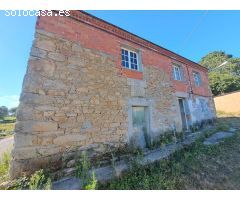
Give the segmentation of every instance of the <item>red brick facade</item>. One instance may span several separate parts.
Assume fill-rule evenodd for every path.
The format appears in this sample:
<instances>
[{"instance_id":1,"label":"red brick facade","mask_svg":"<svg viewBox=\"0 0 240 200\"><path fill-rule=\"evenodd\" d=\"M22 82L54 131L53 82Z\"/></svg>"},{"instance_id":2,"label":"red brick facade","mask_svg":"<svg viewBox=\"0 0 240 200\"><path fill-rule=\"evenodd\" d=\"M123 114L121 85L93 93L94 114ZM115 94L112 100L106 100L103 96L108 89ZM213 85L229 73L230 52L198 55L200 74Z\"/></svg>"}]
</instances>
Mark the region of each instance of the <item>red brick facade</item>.
<instances>
[{"instance_id":1,"label":"red brick facade","mask_svg":"<svg viewBox=\"0 0 240 200\"><path fill-rule=\"evenodd\" d=\"M121 46L126 45L142 52L142 62L143 66L156 66L163 69L171 76L172 72L172 63L179 63L184 69L184 73L185 81L177 81L173 80L174 90L182 92L191 92L194 94L207 97L212 96L208 80L207 69L185 58L159 46L154 44L139 37L93 16L81 11L71 11L71 17L49 16L39 17L37 23L37 29L42 29L48 32L57 34L69 40L81 42L84 47L101 51L111 55L116 59L117 66L119 69L119 75L124 75L130 78L140 79L141 81L143 75L142 72L127 69L121 66ZM197 71L201 74L202 84L201 86L195 86L193 78L193 71ZM67 51L65 55L69 55Z\"/></svg>"}]
</instances>

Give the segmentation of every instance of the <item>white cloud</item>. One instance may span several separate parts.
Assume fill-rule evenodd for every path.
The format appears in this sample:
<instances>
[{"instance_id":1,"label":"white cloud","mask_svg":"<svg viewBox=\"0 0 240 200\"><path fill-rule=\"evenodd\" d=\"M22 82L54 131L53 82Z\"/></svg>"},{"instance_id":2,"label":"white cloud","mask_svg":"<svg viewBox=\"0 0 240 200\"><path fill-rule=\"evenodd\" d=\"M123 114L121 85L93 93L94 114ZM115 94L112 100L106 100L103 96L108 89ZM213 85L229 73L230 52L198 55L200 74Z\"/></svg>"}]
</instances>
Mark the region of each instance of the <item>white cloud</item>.
<instances>
[{"instance_id":1,"label":"white cloud","mask_svg":"<svg viewBox=\"0 0 240 200\"><path fill-rule=\"evenodd\" d=\"M7 96L0 96L0 106L5 106L9 108L17 107L19 104L19 95L11 95Z\"/></svg>"}]
</instances>

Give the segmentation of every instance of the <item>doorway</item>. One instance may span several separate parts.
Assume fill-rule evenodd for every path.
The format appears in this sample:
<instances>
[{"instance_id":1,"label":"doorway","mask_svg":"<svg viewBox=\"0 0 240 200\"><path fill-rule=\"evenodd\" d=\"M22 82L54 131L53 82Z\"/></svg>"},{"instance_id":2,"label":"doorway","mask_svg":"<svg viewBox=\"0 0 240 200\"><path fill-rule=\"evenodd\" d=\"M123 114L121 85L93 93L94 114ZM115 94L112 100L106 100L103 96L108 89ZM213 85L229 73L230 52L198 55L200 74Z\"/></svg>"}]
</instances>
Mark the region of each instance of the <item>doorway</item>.
<instances>
[{"instance_id":1,"label":"doorway","mask_svg":"<svg viewBox=\"0 0 240 200\"><path fill-rule=\"evenodd\" d=\"M187 130L189 129L187 117L187 111L186 113L187 109L187 102L185 98L179 98L178 101L179 101L179 105L180 109L181 117L182 122L183 130Z\"/></svg>"},{"instance_id":2,"label":"doorway","mask_svg":"<svg viewBox=\"0 0 240 200\"><path fill-rule=\"evenodd\" d=\"M136 147L145 148L146 146L146 136L148 133L148 125L149 127L148 120L149 122L147 112L148 108L143 106L133 106L132 109L132 136L131 140L134 146Z\"/></svg>"}]
</instances>

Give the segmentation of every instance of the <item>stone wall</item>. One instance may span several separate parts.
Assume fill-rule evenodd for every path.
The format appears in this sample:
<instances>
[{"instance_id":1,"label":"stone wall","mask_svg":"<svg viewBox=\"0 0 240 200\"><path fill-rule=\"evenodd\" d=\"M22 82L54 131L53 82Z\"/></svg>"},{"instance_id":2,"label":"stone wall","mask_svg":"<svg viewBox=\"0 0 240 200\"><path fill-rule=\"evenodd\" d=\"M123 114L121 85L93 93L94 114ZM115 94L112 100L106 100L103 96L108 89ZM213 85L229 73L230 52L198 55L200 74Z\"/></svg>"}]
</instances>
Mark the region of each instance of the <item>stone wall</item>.
<instances>
[{"instance_id":1,"label":"stone wall","mask_svg":"<svg viewBox=\"0 0 240 200\"><path fill-rule=\"evenodd\" d=\"M207 99L211 114L215 117L215 112L207 77L207 70L198 64L136 36L108 23L80 11L71 11L71 17L47 16L38 18L36 28L35 39L33 43L21 94L20 103L17 113L17 121L14 139L13 159L11 165L11 177L14 178L24 174L28 175L41 168L45 168L57 172L69 167L65 174L70 174L76 157L83 151L87 151L88 155L93 161L97 159L109 159L108 153L126 147L134 136L133 131L133 106L140 106L146 109L147 134L153 138L169 130L182 131L182 123L177 93L184 93L184 97L189 98L190 93L194 93L190 99L197 103L194 96ZM121 48L128 48L137 52L142 70L138 71L125 68L121 66ZM172 63L180 64L184 69L184 81L174 81L172 75ZM195 87L192 75L193 70L201 74L203 84L199 87ZM192 113L198 121L198 110L192 109Z\"/></svg>"},{"instance_id":2,"label":"stone wall","mask_svg":"<svg viewBox=\"0 0 240 200\"><path fill-rule=\"evenodd\" d=\"M174 90L168 73L154 66L145 65L143 72L143 79L136 83L136 80L120 75L117 66L117 61L115 56L101 51L87 48L80 42L67 40L56 34L37 29L34 40L23 85L19 108L17 112L17 121L14 139L14 148L12 153L13 159L11 166L11 177L14 178L24 174L30 174L36 170L42 168L56 170L68 165L67 161L71 160L71 157L82 151L87 151L91 153L91 156L101 155L114 149L122 147L128 143L131 129L129 129L129 110L134 103L139 102L145 102L150 109L151 122L150 123L150 134L159 134L175 126L177 130L181 130L181 123L178 104L174 94Z\"/></svg>"}]
</instances>

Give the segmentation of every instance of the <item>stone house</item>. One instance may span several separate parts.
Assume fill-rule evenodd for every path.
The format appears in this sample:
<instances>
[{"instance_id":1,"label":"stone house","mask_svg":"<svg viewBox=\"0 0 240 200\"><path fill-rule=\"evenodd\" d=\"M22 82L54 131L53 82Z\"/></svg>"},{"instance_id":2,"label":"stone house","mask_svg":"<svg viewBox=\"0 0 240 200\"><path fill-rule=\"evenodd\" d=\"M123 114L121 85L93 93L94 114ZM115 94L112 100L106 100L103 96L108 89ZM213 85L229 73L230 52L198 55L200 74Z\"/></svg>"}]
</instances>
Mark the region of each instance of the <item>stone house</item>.
<instances>
[{"instance_id":1,"label":"stone house","mask_svg":"<svg viewBox=\"0 0 240 200\"><path fill-rule=\"evenodd\" d=\"M215 109L211 91L208 82L207 69L192 61L129 32L107 22L81 11L71 11L71 15L67 17L59 16L49 16L39 17L36 24L35 39L33 43L24 80L17 117L14 140L15 140L14 148L12 152L11 175L14 178L24 173L28 174L40 168L60 169L64 165L63 156L70 157L81 151L87 151L94 155L99 155L130 143L143 148L146 146L145 135L149 136L152 140L167 131L179 132L183 130L188 130L196 123L215 118ZM71 162L66 163L68 167Z\"/></svg>"}]
</instances>

